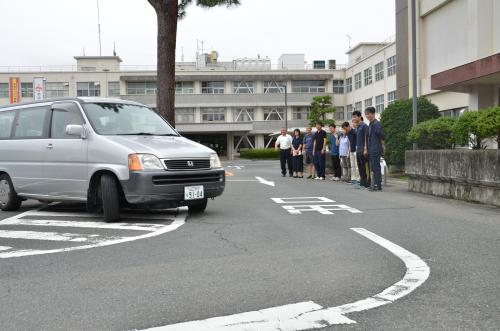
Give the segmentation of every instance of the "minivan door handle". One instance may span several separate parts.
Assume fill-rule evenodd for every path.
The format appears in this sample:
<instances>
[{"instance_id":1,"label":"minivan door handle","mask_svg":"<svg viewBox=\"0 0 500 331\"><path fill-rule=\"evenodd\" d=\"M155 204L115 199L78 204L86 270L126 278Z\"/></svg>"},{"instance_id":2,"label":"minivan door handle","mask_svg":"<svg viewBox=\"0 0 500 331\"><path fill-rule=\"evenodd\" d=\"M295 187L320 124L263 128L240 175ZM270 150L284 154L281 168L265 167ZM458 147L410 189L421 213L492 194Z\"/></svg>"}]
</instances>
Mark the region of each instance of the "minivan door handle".
<instances>
[{"instance_id":1,"label":"minivan door handle","mask_svg":"<svg viewBox=\"0 0 500 331\"><path fill-rule=\"evenodd\" d=\"M53 144L49 144L45 147L48 149L53 149Z\"/></svg>"}]
</instances>

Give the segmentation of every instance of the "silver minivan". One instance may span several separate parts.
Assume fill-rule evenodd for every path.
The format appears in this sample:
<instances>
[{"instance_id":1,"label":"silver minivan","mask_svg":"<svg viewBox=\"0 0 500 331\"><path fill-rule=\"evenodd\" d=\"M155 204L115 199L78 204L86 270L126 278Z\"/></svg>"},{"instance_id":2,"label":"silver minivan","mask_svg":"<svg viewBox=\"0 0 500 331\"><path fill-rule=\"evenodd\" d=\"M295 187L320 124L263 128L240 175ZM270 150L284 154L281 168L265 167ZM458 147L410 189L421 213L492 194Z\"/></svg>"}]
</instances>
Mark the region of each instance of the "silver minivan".
<instances>
[{"instance_id":1,"label":"silver minivan","mask_svg":"<svg viewBox=\"0 0 500 331\"><path fill-rule=\"evenodd\" d=\"M188 206L190 212L203 212L206 208L208 199L221 195L225 187L225 172L216 153L211 149L180 136L165 120L148 107L131 101L96 98L66 98L0 107L0 209L5 210L18 210L25 199L36 199L42 201L85 201L90 212L102 211L107 222L120 219L120 208L174 208L180 206Z\"/></svg>"}]
</instances>

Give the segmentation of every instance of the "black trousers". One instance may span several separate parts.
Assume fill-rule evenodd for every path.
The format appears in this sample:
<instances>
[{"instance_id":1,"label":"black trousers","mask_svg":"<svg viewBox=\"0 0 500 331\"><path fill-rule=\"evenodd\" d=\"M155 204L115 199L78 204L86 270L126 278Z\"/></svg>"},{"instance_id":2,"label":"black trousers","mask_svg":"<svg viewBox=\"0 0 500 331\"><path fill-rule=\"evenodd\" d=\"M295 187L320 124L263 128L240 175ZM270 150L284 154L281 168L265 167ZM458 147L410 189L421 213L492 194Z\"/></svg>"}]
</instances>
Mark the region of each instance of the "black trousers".
<instances>
[{"instance_id":1,"label":"black trousers","mask_svg":"<svg viewBox=\"0 0 500 331\"><path fill-rule=\"evenodd\" d=\"M357 152L356 154L357 162L360 178L360 185L365 187L369 187L370 184L368 175L366 174L369 174L369 165L368 158L362 154L364 153L362 152Z\"/></svg>"},{"instance_id":2,"label":"black trousers","mask_svg":"<svg viewBox=\"0 0 500 331\"><path fill-rule=\"evenodd\" d=\"M293 166L291 148L287 149L280 149L280 159L281 171L282 175L286 175L287 169L287 164L288 166L288 170L290 175L292 175L293 171Z\"/></svg>"},{"instance_id":3,"label":"black trousers","mask_svg":"<svg viewBox=\"0 0 500 331\"><path fill-rule=\"evenodd\" d=\"M302 173L304 169L303 162L303 155L296 155L298 156L293 156L293 172L297 172Z\"/></svg>"},{"instance_id":4,"label":"black trousers","mask_svg":"<svg viewBox=\"0 0 500 331\"><path fill-rule=\"evenodd\" d=\"M339 155L331 155L333 172L334 173L334 177L339 178L341 178L342 172L341 164L340 163L340 159Z\"/></svg>"}]
</instances>

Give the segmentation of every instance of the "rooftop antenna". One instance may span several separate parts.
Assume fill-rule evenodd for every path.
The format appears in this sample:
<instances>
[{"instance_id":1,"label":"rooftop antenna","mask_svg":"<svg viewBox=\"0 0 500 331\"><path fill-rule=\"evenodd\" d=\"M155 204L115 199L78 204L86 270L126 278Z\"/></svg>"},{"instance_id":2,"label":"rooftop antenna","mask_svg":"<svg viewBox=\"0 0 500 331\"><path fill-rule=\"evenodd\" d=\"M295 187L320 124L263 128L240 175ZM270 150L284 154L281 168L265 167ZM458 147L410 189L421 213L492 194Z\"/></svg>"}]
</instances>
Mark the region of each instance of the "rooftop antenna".
<instances>
[{"instance_id":1,"label":"rooftop antenna","mask_svg":"<svg viewBox=\"0 0 500 331\"><path fill-rule=\"evenodd\" d=\"M351 46L351 42L352 38L351 35L344 35L347 37L348 41L348 47L350 50Z\"/></svg>"},{"instance_id":2,"label":"rooftop antenna","mask_svg":"<svg viewBox=\"0 0 500 331\"><path fill-rule=\"evenodd\" d=\"M184 62L184 50L182 46L181 49L181 62Z\"/></svg>"},{"instance_id":3,"label":"rooftop antenna","mask_svg":"<svg viewBox=\"0 0 500 331\"><path fill-rule=\"evenodd\" d=\"M113 47L113 56L117 56L116 49L116 42L114 42Z\"/></svg>"},{"instance_id":4,"label":"rooftop antenna","mask_svg":"<svg viewBox=\"0 0 500 331\"><path fill-rule=\"evenodd\" d=\"M97 12L98 26L98 30L99 48L99 56L102 56L101 37L101 34L100 19L99 0L97 0Z\"/></svg>"},{"instance_id":5,"label":"rooftop antenna","mask_svg":"<svg viewBox=\"0 0 500 331\"><path fill-rule=\"evenodd\" d=\"M85 55L85 48L82 48L82 51L84 57Z\"/></svg>"}]
</instances>

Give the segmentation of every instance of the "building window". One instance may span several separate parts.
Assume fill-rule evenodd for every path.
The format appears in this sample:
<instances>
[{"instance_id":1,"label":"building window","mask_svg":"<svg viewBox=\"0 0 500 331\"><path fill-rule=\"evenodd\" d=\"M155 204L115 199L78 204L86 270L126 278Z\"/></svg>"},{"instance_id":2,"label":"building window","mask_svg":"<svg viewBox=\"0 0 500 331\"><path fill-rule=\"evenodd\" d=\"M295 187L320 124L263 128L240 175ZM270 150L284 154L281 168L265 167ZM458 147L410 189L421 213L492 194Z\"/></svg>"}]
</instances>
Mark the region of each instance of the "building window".
<instances>
[{"instance_id":1,"label":"building window","mask_svg":"<svg viewBox=\"0 0 500 331\"><path fill-rule=\"evenodd\" d=\"M179 123L195 123L195 109L193 108L177 108L179 109L175 109L175 114L176 122Z\"/></svg>"},{"instance_id":2,"label":"building window","mask_svg":"<svg viewBox=\"0 0 500 331\"><path fill-rule=\"evenodd\" d=\"M358 73L354 75L355 88L356 90L361 88L362 87L361 74L362 73Z\"/></svg>"},{"instance_id":3,"label":"building window","mask_svg":"<svg viewBox=\"0 0 500 331\"><path fill-rule=\"evenodd\" d=\"M353 110L354 112L353 106L354 105L350 104L346 106L346 112L348 117L352 117Z\"/></svg>"},{"instance_id":4,"label":"building window","mask_svg":"<svg viewBox=\"0 0 500 331\"><path fill-rule=\"evenodd\" d=\"M352 77L350 77L346 79L346 91L347 93L352 92Z\"/></svg>"},{"instance_id":5,"label":"building window","mask_svg":"<svg viewBox=\"0 0 500 331\"><path fill-rule=\"evenodd\" d=\"M450 109L442 111L440 111L442 116L445 117L457 118L458 117L463 114L463 113L468 111L468 110L467 106L466 108L460 108Z\"/></svg>"},{"instance_id":6,"label":"building window","mask_svg":"<svg viewBox=\"0 0 500 331\"><path fill-rule=\"evenodd\" d=\"M21 97L32 98L33 96L33 83L21 83Z\"/></svg>"},{"instance_id":7,"label":"building window","mask_svg":"<svg viewBox=\"0 0 500 331\"><path fill-rule=\"evenodd\" d=\"M65 97L69 96L69 83L67 82L46 82L45 85L45 96L48 98Z\"/></svg>"},{"instance_id":8,"label":"building window","mask_svg":"<svg viewBox=\"0 0 500 331\"><path fill-rule=\"evenodd\" d=\"M254 82L252 81L234 81L233 84L233 93L236 94L253 94L254 92Z\"/></svg>"},{"instance_id":9,"label":"building window","mask_svg":"<svg viewBox=\"0 0 500 331\"><path fill-rule=\"evenodd\" d=\"M345 107L336 107L335 106L336 110L333 114L334 119L336 120L343 121L345 119L344 108Z\"/></svg>"},{"instance_id":10,"label":"building window","mask_svg":"<svg viewBox=\"0 0 500 331\"><path fill-rule=\"evenodd\" d=\"M271 108L264 108L264 120L267 121L284 120L285 116L284 115L284 108L280 107L273 107Z\"/></svg>"},{"instance_id":11,"label":"building window","mask_svg":"<svg viewBox=\"0 0 500 331\"><path fill-rule=\"evenodd\" d=\"M120 82L118 81L112 81L108 82L108 96L120 96Z\"/></svg>"},{"instance_id":12,"label":"building window","mask_svg":"<svg viewBox=\"0 0 500 331\"><path fill-rule=\"evenodd\" d=\"M375 97L375 104L376 112L380 114L381 113L383 112L384 108L384 94Z\"/></svg>"},{"instance_id":13,"label":"building window","mask_svg":"<svg viewBox=\"0 0 500 331\"><path fill-rule=\"evenodd\" d=\"M336 94L343 94L344 92L344 81L342 80L333 80L333 93ZM352 82L350 83L352 84ZM352 89L352 85L351 86Z\"/></svg>"},{"instance_id":14,"label":"building window","mask_svg":"<svg viewBox=\"0 0 500 331\"><path fill-rule=\"evenodd\" d=\"M202 82L202 93L205 94L224 94L224 81L206 81Z\"/></svg>"},{"instance_id":15,"label":"building window","mask_svg":"<svg viewBox=\"0 0 500 331\"><path fill-rule=\"evenodd\" d=\"M365 110L368 106L369 107L373 105L372 100L372 98L367 98L369 99L364 100L364 104Z\"/></svg>"},{"instance_id":16,"label":"building window","mask_svg":"<svg viewBox=\"0 0 500 331\"><path fill-rule=\"evenodd\" d=\"M252 108L238 108L233 110L233 122L253 122L254 120L254 109Z\"/></svg>"},{"instance_id":17,"label":"building window","mask_svg":"<svg viewBox=\"0 0 500 331\"><path fill-rule=\"evenodd\" d=\"M387 59L387 75L388 77L394 75L396 72L396 55L393 56Z\"/></svg>"},{"instance_id":18,"label":"building window","mask_svg":"<svg viewBox=\"0 0 500 331\"><path fill-rule=\"evenodd\" d=\"M295 93L322 93L326 91L325 85L325 81L323 80L301 80L299 81L292 81L292 92Z\"/></svg>"},{"instance_id":19,"label":"building window","mask_svg":"<svg viewBox=\"0 0 500 331\"><path fill-rule=\"evenodd\" d=\"M84 96L82 97L91 96L100 96L100 83L98 82L77 82L77 96Z\"/></svg>"},{"instance_id":20,"label":"building window","mask_svg":"<svg viewBox=\"0 0 500 331\"><path fill-rule=\"evenodd\" d=\"M225 120L225 108L202 108L201 111L201 117L203 122L224 122Z\"/></svg>"},{"instance_id":21,"label":"building window","mask_svg":"<svg viewBox=\"0 0 500 331\"><path fill-rule=\"evenodd\" d=\"M9 98L9 83L0 83L0 98Z\"/></svg>"},{"instance_id":22,"label":"building window","mask_svg":"<svg viewBox=\"0 0 500 331\"><path fill-rule=\"evenodd\" d=\"M310 108L308 107L297 107L292 109L292 119L295 120L307 120L309 116L310 112Z\"/></svg>"},{"instance_id":23,"label":"building window","mask_svg":"<svg viewBox=\"0 0 500 331\"><path fill-rule=\"evenodd\" d=\"M176 82L176 88L175 93L178 94L193 94L194 92L194 82L184 81L182 82Z\"/></svg>"},{"instance_id":24,"label":"building window","mask_svg":"<svg viewBox=\"0 0 500 331\"><path fill-rule=\"evenodd\" d=\"M360 111L361 113L362 109L362 102L360 101L361 102L356 102L355 105L354 110L356 111Z\"/></svg>"},{"instance_id":25,"label":"building window","mask_svg":"<svg viewBox=\"0 0 500 331\"><path fill-rule=\"evenodd\" d=\"M155 95L157 92L157 86L155 81L150 81L148 82L128 82L127 85L127 94L132 95Z\"/></svg>"},{"instance_id":26,"label":"building window","mask_svg":"<svg viewBox=\"0 0 500 331\"><path fill-rule=\"evenodd\" d=\"M264 93L284 93L285 87L285 82L281 81L264 81Z\"/></svg>"},{"instance_id":27,"label":"building window","mask_svg":"<svg viewBox=\"0 0 500 331\"><path fill-rule=\"evenodd\" d=\"M380 62L375 65L375 81L379 81L383 79L384 79L384 62Z\"/></svg>"},{"instance_id":28,"label":"building window","mask_svg":"<svg viewBox=\"0 0 500 331\"><path fill-rule=\"evenodd\" d=\"M364 85L366 86L372 84L372 69L371 67L364 70Z\"/></svg>"},{"instance_id":29,"label":"building window","mask_svg":"<svg viewBox=\"0 0 500 331\"><path fill-rule=\"evenodd\" d=\"M395 102L396 100L396 91L392 91L388 93L387 96L388 105L389 105Z\"/></svg>"}]
</instances>

